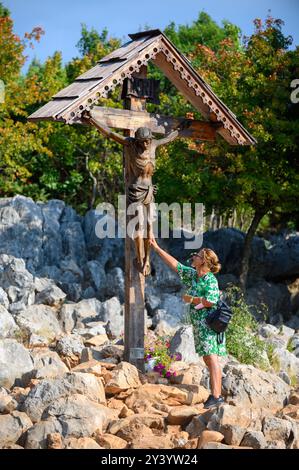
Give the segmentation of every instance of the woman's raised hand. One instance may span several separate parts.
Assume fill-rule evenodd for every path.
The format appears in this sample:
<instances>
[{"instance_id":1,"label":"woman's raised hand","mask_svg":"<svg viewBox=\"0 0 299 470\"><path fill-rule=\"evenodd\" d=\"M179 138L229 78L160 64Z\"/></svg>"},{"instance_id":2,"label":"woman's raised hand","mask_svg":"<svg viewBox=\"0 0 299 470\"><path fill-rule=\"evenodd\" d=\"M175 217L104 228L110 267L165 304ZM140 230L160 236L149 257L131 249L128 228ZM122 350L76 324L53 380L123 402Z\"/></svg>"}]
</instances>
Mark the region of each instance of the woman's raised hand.
<instances>
[{"instance_id":1,"label":"woman's raised hand","mask_svg":"<svg viewBox=\"0 0 299 470\"><path fill-rule=\"evenodd\" d=\"M155 249L158 248L158 245L154 236L155 235L151 235L149 239L149 243L151 247Z\"/></svg>"}]
</instances>

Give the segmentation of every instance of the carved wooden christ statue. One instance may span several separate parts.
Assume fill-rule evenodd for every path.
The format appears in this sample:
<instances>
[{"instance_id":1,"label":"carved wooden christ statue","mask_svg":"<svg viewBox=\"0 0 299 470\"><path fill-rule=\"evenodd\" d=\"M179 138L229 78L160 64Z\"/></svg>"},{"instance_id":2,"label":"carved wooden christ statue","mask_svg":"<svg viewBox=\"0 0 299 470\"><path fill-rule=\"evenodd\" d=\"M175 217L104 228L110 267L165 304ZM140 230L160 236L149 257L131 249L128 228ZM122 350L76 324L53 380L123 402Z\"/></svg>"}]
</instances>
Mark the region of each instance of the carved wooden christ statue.
<instances>
[{"instance_id":1,"label":"carved wooden christ statue","mask_svg":"<svg viewBox=\"0 0 299 470\"><path fill-rule=\"evenodd\" d=\"M154 139L151 130L146 127L141 127L136 130L135 137L125 137L113 131L92 117L92 111L83 115L84 119L94 126L104 135L125 146L129 146L131 150L127 153L131 156L128 165L129 172L128 177L128 200L129 204L134 204L136 211L139 207L138 229L134 237L135 246L137 258L135 264L138 270L145 276L150 275L150 247L149 240L153 232L153 226L152 226L154 207L154 196L157 187L152 185L152 176L155 170L155 153L157 148L170 142L177 138L180 131L189 126L189 121L185 120L174 130L161 139ZM145 219L146 227L143 225Z\"/></svg>"}]
</instances>

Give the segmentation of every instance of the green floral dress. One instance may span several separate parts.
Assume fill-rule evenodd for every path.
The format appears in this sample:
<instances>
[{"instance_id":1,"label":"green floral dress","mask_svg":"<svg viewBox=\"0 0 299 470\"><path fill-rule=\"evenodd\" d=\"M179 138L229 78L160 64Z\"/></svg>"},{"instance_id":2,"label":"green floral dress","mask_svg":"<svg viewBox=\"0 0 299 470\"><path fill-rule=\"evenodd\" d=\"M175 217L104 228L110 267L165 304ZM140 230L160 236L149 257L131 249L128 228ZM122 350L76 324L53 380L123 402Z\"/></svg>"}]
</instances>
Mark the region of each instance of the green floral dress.
<instances>
[{"instance_id":1,"label":"green floral dress","mask_svg":"<svg viewBox=\"0 0 299 470\"><path fill-rule=\"evenodd\" d=\"M193 329L195 344L195 349L199 356L204 356L212 354L216 354L220 356L226 356L225 333L222 344L217 344L217 333L210 329L206 323L205 319L214 307L204 308L198 310L194 309L195 305L190 304L190 318ZM204 298L211 303L215 303L219 300L220 294L217 280L215 276L212 272L209 272L203 276L199 277L197 273L196 269L183 265L178 261L177 270L179 275L183 283L187 288L187 294L192 296Z\"/></svg>"}]
</instances>

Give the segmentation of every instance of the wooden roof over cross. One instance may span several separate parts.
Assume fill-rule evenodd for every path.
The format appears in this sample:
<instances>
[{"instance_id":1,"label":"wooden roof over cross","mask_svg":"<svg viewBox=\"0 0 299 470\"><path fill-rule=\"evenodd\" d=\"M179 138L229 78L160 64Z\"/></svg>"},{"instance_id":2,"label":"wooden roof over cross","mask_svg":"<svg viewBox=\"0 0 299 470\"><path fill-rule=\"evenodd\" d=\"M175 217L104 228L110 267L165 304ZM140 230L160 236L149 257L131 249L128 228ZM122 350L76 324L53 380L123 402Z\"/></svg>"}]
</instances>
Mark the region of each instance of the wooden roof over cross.
<instances>
[{"instance_id":1,"label":"wooden roof over cross","mask_svg":"<svg viewBox=\"0 0 299 470\"><path fill-rule=\"evenodd\" d=\"M159 29L129 35L131 40L118 49L104 57L92 68L76 78L74 82L54 95L51 101L46 104L29 116L30 121L46 120L59 121L69 124L82 123L81 118L83 111L90 111L100 98L106 98L111 90L138 71L150 61L155 64L194 107L208 122L221 124L216 131L228 142L233 145L248 145L255 144L256 140L243 126L232 112L217 96L201 76L195 71L190 62Z\"/></svg>"}]
</instances>

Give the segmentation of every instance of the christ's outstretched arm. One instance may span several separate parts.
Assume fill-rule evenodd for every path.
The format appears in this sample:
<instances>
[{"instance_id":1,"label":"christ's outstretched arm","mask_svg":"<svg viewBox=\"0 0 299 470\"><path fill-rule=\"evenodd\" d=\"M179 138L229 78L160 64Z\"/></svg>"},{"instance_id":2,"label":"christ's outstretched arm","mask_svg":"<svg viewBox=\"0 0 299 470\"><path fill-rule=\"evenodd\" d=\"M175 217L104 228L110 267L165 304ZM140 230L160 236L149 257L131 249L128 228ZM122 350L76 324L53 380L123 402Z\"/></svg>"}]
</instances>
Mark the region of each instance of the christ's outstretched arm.
<instances>
[{"instance_id":1,"label":"christ's outstretched arm","mask_svg":"<svg viewBox=\"0 0 299 470\"><path fill-rule=\"evenodd\" d=\"M181 131L189 127L190 127L192 121L187 119L184 119L179 125L176 129L166 135L164 138L160 139L155 139L154 142L156 147L167 144L172 141L176 139L179 135Z\"/></svg>"},{"instance_id":2,"label":"christ's outstretched arm","mask_svg":"<svg viewBox=\"0 0 299 470\"><path fill-rule=\"evenodd\" d=\"M128 145L130 140L130 138L125 137L118 133L114 132L108 127L99 122L92 114L92 110L88 113L83 114L83 120L92 124L97 128L97 130L107 137L112 139L117 142L123 145Z\"/></svg>"},{"instance_id":3,"label":"christ's outstretched arm","mask_svg":"<svg viewBox=\"0 0 299 470\"><path fill-rule=\"evenodd\" d=\"M178 137L179 133L179 131L177 130L175 130L166 135L164 138L160 139L155 139L154 142L156 147L158 147L162 145L164 145L174 140Z\"/></svg>"}]
</instances>

